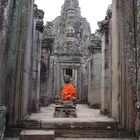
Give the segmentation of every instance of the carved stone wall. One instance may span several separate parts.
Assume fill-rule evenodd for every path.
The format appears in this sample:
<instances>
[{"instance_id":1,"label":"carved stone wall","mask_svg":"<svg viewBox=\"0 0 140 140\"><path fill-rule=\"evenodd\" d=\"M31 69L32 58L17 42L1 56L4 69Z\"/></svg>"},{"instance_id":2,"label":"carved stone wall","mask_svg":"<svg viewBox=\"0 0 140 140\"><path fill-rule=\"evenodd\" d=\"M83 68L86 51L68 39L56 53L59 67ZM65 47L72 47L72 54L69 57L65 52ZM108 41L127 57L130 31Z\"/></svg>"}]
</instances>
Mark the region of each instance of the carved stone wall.
<instances>
[{"instance_id":1,"label":"carved stone wall","mask_svg":"<svg viewBox=\"0 0 140 140\"><path fill-rule=\"evenodd\" d=\"M86 65L83 63L86 63L89 57L88 46L89 46L89 42L90 28L89 24L85 18L83 18L80 14L80 9L78 0L74 0L70 1L66 0L63 6L62 7L61 16L57 17L56 19L52 21L52 24L49 29L51 33L54 40L53 44L52 51L49 58L49 76L48 74L49 80L49 85L47 86L48 90L47 96L48 95L52 96L52 100L56 94L57 95L58 95L60 91L60 87L62 86L63 82L63 78L66 73L67 73L67 69L70 69L72 72L71 79L75 85L78 91L78 96L81 101L83 101L85 97L86 99L87 97L87 80L83 80L83 84L81 80L85 77L87 77L86 72ZM44 35L44 40L48 38L49 38L49 34L45 37ZM48 24L47 22L46 28L48 28ZM80 79L77 78L79 77Z\"/></svg>"},{"instance_id":2,"label":"carved stone wall","mask_svg":"<svg viewBox=\"0 0 140 140\"><path fill-rule=\"evenodd\" d=\"M112 117L116 119L120 124L123 129L124 127L127 131L132 132L134 132L135 123L135 119L136 115L134 107L134 100L133 100L136 94L136 58L135 33L135 29L134 6L134 1L132 0L126 1L128 0L113 0L113 6L112 27Z\"/></svg>"}]
</instances>

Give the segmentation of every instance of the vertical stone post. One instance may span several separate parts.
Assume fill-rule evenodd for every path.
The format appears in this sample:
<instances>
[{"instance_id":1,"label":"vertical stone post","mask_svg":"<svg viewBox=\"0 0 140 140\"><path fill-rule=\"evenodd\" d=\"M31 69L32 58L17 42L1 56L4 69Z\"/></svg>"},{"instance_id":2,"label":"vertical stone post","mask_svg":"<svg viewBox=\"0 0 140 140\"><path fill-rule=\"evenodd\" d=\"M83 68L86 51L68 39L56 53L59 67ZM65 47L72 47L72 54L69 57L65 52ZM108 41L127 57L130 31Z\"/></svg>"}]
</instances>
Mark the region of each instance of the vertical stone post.
<instances>
[{"instance_id":1,"label":"vertical stone post","mask_svg":"<svg viewBox=\"0 0 140 140\"><path fill-rule=\"evenodd\" d=\"M96 35L92 34L90 38L91 42L90 49L90 72L89 74L90 80L88 96L88 102L91 107L96 108L100 108L101 100L101 66L102 62L101 49L101 41L99 36L95 34Z\"/></svg>"},{"instance_id":2,"label":"vertical stone post","mask_svg":"<svg viewBox=\"0 0 140 140\"><path fill-rule=\"evenodd\" d=\"M108 10L108 14L105 19L106 20L104 20L100 22L99 23L100 31L102 42L102 64L101 81L101 114L107 115L111 116L111 105L112 97L111 92L112 94L111 87L111 60L110 62L111 58L111 47L112 43L110 39L110 34L112 34L108 31L110 31L109 26L110 28L110 20L112 12L111 5L110 5Z\"/></svg>"},{"instance_id":3,"label":"vertical stone post","mask_svg":"<svg viewBox=\"0 0 140 140\"><path fill-rule=\"evenodd\" d=\"M126 1L128 0L113 0L113 5L112 26L112 117L116 119L120 125L121 127L130 132L134 132L135 122L136 113L134 107L134 98L136 94L136 73L137 69L136 68L136 56L135 28L134 5L134 1L132 0Z\"/></svg>"},{"instance_id":4,"label":"vertical stone post","mask_svg":"<svg viewBox=\"0 0 140 140\"><path fill-rule=\"evenodd\" d=\"M119 83L120 79L119 80L120 76L120 72L119 74L120 68L120 63L119 52L120 54L119 45L119 27L118 23L119 21L117 8L118 4L118 0L113 0L112 2L113 6L112 9L113 7L112 22L112 46L113 44L112 49L112 57L113 55L112 62L112 117L116 119L118 122L119 120L119 98L118 98L120 93L119 91L120 87Z\"/></svg>"},{"instance_id":5,"label":"vertical stone post","mask_svg":"<svg viewBox=\"0 0 140 140\"><path fill-rule=\"evenodd\" d=\"M53 68L54 58L52 57L50 57L51 52L52 48L53 41L52 30L52 22L47 22L47 23L44 29L42 45L41 54L41 71L40 75L41 73L40 82L40 102L41 106L47 106L50 102L52 90L52 82Z\"/></svg>"},{"instance_id":6,"label":"vertical stone post","mask_svg":"<svg viewBox=\"0 0 140 140\"><path fill-rule=\"evenodd\" d=\"M6 28L7 30L6 26L7 28L6 23L7 18L6 14L6 10L8 9L7 7L8 1L4 0L0 0L0 79L1 77L0 82L0 105L4 105L5 104L4 87L4 80L5 82L4 77L5 76L4 69L4 63L5 65L4 60L5 47L6 39Z\"/></svg>"},{"instance_id":7,"label":"vertical stone post","mask_svg":"<svg viewBox=\"0 0 140 140\"><path fill-rule=\"evenodd\" d=\"M28 112L27 111L29 88L29 77L31 65L31 55L32 37L32 33L33 13L33 8L34 0L9 0L8 3L8 8L7 12L8 18L7 27L8 25L7 31L7 35L5 51L6 52L4 56L5 64L5 84L4 88L5 98L6 98L5 103L7 107L7 121L9 125L11 125L16 124L17 120L21 120L25 117Z\"/></svg>"},{"instance_id":8,"label":"vertical stone post","mask_svg":"<svg viewBox=\"0 0 140 140\"><path fill-rule=\"evenodd\" d=\"M32 62L31 79L31 99L29 99L30 103L28 104L31 104L31 112L37 112L39 109L39 101L40 95L39 97L40 91L40 71L41 65L40 67L41 63L41 54L42 38L42 34L44 29L43 28L43 22L44 12L41 10L40 10L36 8L38 7L34 6L35 11L34 9L35 20L34 24L35 27L33 40L32 53Z\"/></svg>"},{"instance_id":9,"label":"vertical stone post","mask_svg":"<svg viewBox=\"0 0 140 140\"><path fill-rule=\"evenodd\" d=\"M136 54L137 52L136 59L136 63L137 67L136 72L137 82L136 80L137 84L137 89L136 87L137 91L137 101L140 102L140 1L138 0L134 0L135 4L134 2L135 14L135 30L136 36L135 34L136 40ZM140 112L139 107L137 111L137 116L135 130L138 137L140 137Z\"/></svg>"}]
</instances>

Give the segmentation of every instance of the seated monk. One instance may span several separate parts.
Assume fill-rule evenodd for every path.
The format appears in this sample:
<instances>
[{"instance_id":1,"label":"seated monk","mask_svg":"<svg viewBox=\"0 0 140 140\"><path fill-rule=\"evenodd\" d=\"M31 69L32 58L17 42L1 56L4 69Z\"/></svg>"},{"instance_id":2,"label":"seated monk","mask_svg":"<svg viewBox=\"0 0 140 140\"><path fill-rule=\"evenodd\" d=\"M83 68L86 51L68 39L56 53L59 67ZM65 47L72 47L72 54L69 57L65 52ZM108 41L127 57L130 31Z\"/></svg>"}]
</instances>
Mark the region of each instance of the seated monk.
<instances>
[{"instance_id":1,"label":"seated monk","mask_svg":"<svg viewBox=\"0 0 140 140\"><path fill-rule=\"evenodd\" d=\"M70 83L70 78L67 74L64 78L65 85L62 86L61 91L61 99L62 103L64 101L71 101L75 96L76 98L76 90L74 86Z\"/></svg>"}]
</instances>

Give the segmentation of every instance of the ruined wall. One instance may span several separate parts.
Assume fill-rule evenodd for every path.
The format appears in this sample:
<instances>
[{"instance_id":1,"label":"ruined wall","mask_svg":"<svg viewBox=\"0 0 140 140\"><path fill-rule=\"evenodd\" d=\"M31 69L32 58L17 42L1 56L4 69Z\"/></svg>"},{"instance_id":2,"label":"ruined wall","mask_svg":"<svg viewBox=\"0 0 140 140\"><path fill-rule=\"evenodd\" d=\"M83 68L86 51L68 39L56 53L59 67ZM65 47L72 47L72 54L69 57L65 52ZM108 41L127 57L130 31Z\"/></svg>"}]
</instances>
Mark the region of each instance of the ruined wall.
<instances>
[{"instance_id":1,"label":"ruined wall","mask_svg":"<svg viewBox=\"0 0 140 140\"><path fill-rule=\"evenodd\" d=\"M113 7L112 28L112 117L116 119L120 124L121 127L126 129L128 131L134 132L135 122L135 112L133 99L134 99L136 92L136 53L135 48L134 19L134 7L133 0L128 0L130 1L124 0L113 0Z\"/></svg>"}]
</instances>

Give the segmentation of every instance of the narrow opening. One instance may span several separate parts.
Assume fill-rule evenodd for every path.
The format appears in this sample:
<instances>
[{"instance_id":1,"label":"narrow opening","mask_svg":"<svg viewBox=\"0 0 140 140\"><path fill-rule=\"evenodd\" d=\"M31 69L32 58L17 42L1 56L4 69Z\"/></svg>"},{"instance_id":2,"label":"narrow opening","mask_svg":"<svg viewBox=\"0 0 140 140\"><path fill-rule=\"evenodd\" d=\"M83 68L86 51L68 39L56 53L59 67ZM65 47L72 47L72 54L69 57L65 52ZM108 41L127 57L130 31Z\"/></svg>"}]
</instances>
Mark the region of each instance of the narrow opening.
<instances>
[{"instance_id":1,"label":"narrow opening","mask_svg":"<svg viewBox=\"0 0 140 140\"><path fill-rule=\"evenodd\" d=\"M66 75L68 75L72 77L72 69L68 68L70 69L66 69Z\"/></svg>"}]
</instances>

